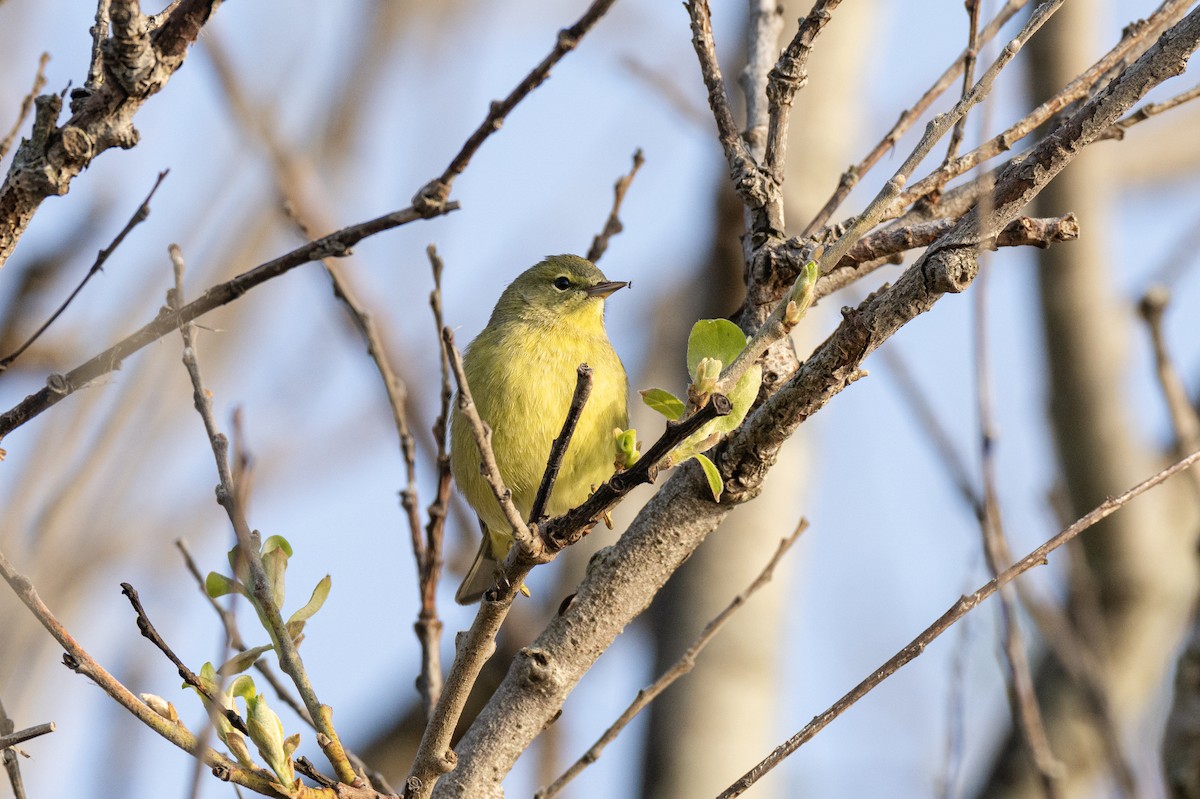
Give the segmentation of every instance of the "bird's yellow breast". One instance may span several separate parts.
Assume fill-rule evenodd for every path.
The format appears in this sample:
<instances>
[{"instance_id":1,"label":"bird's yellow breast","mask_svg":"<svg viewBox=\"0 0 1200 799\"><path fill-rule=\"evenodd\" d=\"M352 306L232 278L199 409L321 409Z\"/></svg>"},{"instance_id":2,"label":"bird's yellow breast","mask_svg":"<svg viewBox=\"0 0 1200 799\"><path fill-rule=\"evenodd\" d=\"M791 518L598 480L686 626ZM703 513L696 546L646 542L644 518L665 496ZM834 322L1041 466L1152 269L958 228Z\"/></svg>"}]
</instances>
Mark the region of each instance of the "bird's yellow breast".
<instances>
[{"instance_id":1,"label":"bird's yellow breast","mask_svg":"<svg viewBox=\"0 0 1200 799\"><path fill-rule=\"evenodd\" d=\"M498 468L522 516L527 520L555 438L560 433L575 387L577 366L585 362L593 369L593 389L566 454L546 512L553 517L585 501L593 489L612 475L614 458L613 429L628 426L625 372L605 333L600 309L589 309L577 319L567 317L548 323L523 320L487 327L469 347L464 357L464 368L479 415L491 426ZM480 456L470 428L456 408L452 421L452 471L461 491L489 529L499 534L511 529L479 470Z\"/></svg>"}]
</instances>

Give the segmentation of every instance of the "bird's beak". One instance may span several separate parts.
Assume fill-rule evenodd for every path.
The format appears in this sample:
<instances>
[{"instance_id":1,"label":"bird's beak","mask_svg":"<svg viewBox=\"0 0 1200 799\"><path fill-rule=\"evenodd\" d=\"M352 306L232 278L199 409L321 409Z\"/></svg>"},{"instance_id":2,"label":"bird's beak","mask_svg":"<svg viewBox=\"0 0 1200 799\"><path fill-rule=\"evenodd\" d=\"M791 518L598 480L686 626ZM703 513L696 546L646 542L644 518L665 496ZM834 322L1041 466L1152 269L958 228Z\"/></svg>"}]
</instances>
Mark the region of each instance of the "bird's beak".
<instances>
[{"instance_id":1,"label":"bird's beak","mask_svg":"<svg viewBox=\"0 0 1200 799\"><path fill-rule=\"evenodd\" d=\"M629 282L607 281L596 284L586 290L588 295L604 298L610 295L620 289L632 284Z\"/></svg>"}]
</instances>

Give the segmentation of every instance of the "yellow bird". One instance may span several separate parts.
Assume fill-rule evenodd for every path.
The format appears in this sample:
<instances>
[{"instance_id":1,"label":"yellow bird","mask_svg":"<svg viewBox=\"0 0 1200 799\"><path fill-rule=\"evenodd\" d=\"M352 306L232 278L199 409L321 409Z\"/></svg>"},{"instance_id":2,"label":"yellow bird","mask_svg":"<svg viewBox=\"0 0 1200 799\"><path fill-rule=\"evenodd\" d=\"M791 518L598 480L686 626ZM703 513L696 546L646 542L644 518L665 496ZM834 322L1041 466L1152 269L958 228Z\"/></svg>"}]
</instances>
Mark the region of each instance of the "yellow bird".
<instances>
[{"instance_id":1,"label":"yellow bird","mask_svg":"<svg viewBox=\"0 0 1200 799\"><path fill-rule=\"evenodd\" d=\"M609 281L593 263L574 255L551 256L519 275L502 293L485 328L464 352L464 369L479 415L493 429L492 443L499 471L521 516L527 521L555 438L561 430L575 388L578 365L585 362L593 369L593 388L566 453L546 511L552 518L584 502L593 490L614 473L614 429L628 426L626 371L608 340L604 324L604 299L628 283ZM513 544L511 527L480 470L481 456L472 431L455 404L451 426L451 469L461 492L478 515L483 533L480 549L455 598L461 604L475 603L494 582L496 569Z\"/></svg>"}]
</instances>

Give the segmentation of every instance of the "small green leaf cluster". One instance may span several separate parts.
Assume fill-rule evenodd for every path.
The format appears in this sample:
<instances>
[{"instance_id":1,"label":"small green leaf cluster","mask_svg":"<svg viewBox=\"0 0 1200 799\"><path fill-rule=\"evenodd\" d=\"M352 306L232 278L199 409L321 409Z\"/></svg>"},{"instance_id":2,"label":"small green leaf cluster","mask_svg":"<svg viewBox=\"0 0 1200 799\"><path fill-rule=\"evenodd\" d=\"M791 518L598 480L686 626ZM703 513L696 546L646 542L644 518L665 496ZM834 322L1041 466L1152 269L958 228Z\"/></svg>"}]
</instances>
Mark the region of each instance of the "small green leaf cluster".
<instances>
[{"instance_id":1,"label":"small green leaf cluster","mask_svg":"<svg viewBox=\"0 0 1200 799\"><path fill-rule=\"evenodd\" d=\"M725 319L699 320L693 327L688 339L687 366L690 379L687 403L664 389L652 388L640 392L645 404L674 422L705 406L716 389L722 370L732 363L747 345L747 338L737 325ZM762 379L762 366L755 364L749 367L728 395L732 408L731 412L708 423L672 451L669 466L694 458L698 461L704 472L714 499L719 501L724 488L721 475L715 464L704 454L742 422L757 396Z\"/></svg>"},{"instance_id":2,"label":"small green leaf cluster","mask_svg":"<svg viewBox=\"0 0 1200 799\"><path fill-rule=\"evenodd\" d=\"M210 663L205 663L198 675L208 695L214 697L220 705L215 712L205 694L197 690L212 718L217 736L224 743L240 765L246 768L258 768L251 756L243 733L233 726L225 712L233 712L243 718L250 737L263 761L274 773L279 781L272 786L285 796L297 796L300 786L295 777L293 755L299 745L300 735L296 733L285 737L282 721L268 705L265 696L257 692L252 677L243 674L228 683L222 691L218 683L219 671ZM242 699L245 705L245 713L239 712L236 698Z\"/></svg>"},{"instance_id":3,"label":"small green leaf cluster","mask_svg":"<svg viewBox=\"0 0 1200 799\"><path fill-rule=\"evenodd\" d=\"M216 598L232 593L238 593L249 599L266 627L266 622L252 592L246 587L249 580L249 566L237 545L228 552L228 560L235 576L231 577L211 571L204 582L209 597ZM260 554L275 607L282 609L285 597L285 574L288 561L294 552L286 538L277 535L268 537L263 543ZM306 622L321 608L328 596L331 586L331 577L327 574L314 588L307 603L288 618L286 624L287 630L292 639L299 643ZM253 664L253 659L242 668L234 671L241 671ZM273 647L269 646L261 649L265 652Z\"/></svg>"}]
</instances>

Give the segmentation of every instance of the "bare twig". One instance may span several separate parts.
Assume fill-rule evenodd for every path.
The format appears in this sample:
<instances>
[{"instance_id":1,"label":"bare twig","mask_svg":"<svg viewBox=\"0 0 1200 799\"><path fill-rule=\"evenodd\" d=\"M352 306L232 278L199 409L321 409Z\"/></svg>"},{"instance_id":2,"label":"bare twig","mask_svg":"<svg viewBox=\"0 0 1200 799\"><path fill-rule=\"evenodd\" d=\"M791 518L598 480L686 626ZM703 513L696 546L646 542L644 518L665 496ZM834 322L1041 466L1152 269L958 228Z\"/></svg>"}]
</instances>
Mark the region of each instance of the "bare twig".
<instances>
[{"instance_id":1,"label":"bare twig","mask_svg":"<svg viewBox=\"0 0 1200 799\"><path fill-rule=\"evenodd\" d=\"M8 733L0 734L0 750L5 750L18 745L26 741L56 731L56 723L50 722Z\"/></svg>"},{"instance_id":2,"label":"bare twig","mask_svg":"<svg viewBox=\"0 0 1200 799\"><path fill-rule=\"evenodd\" d=\"M529 521L535 524L540 523L545 514L545 509L551 495L569 445L585 405L591 393L593 382L592 369L586 364L580 364L577 368L577 381L560 434L553 440L547 464L532 506Z\"/></svg>"},{"instance_id":3,"label":"bare twig","mask_svg":"<svg viewBox=\"0 0 1200 799\"><path fill-rule=\"evenodd\" d=\"M1049 554L1145 492L1157 486L1200 460L1200 449L1115 498L1109 499L1035 549L968 596L961 597L941 616L895 655L826 710L818 715L802 729L778 747L767 757L719 795L718 799L730 799L741 794L879 684L922 653L928 645L979 604L1022 574L1036 566L1045 564Z\"/></svg>"},{"instance_id":4,"label":"bare twig","mask_svg":"<svg viewBox=\"0 0 1200 799\"><path fill-rule=\"evenodd\" d=\"M1169 291L1161 286L1154 286L1147 290L1139 304L1139 311L1150 333L1158 380L1175 431L1175 450L1178 457L1200 447L1200 418L1191 403L1186 387L1168 351L1163 329L1163 319L1169 299ZM1200 498L1200 472L1190 472L1194 493Z\"/></svg>"},{"instance_id":5,"label":"bare twig","mask_svg":"<svg viewBox=\"0 0 1200 799\"><path fill-rule=\"evenodd\" d=\"M164 310L153 320L129 336L65 374L54 374L47 379L47 387L26 397L21 403L0 415L0 439L97 378L118 368L124 359L153 342L210 311L234 301L247 291L298 266L327 257L342 257L349 253L351 247L365 238L426 217L424 213L410 207L364 222L349 226L297 248L207 290L197 299L177 309ZM458 208L457 203L447 203L440 213L447 213Z\"/></svg>"},{"instance_id":6,"label":"bare twig","mask_svg":"<svg viewBox=\"0 0 1200 799\"><path fill-rule=\"evenodd\" d=\"M784 25L784 6L775 0L751 0L749 7L750 18L747 25L747 59L739 79L746 106L746 125L742 137L756 161L762 163L767 143L768 119L767 91L769 71L778 57L780 36Z\"/></svg>"},{"instance_id":7,"label":"bare twig","mask_svg":"<svg viewBox=\"0 0 1200 799\"><path fill-rule=\"evenodd\" d=\"M427 722L431 717L442 690L443 680L440 653L440 639L443 627L437 611L437 587L441 571L445 520L449 506L452 481L447 439L452 391L449 359L440 332L444 326L441 291L441 278L443 263L432 243L426 248L433 275L434 287L430 294L430 303L438 338L440 372L441 376L439 412L432 429L437 449L437 489L434 500L428 507L424 541L414 540L414 554L417 561L421 606L415 628L422 650L422 665L418 683Z\"/></svg>"},{"instance_id":8,"label":"bare twig","mask_svg":"<svg viewBox=\"0 0 1200 799\"><path fill-rule=\"evenodd\" d=\"M638 714L672 684L692 670L699 655L716 636L730 619L756 592L769 583L778 564L808 526L807 519L802 519L793 532L782 540L765 567L749 586L732 600L729 605L705 625L696 639L674 664L649 686L640 690L634 700L586 753L552 783L535 794L535 799L551 799L588 766L596 761L602 752Z\"/></svg>"},{"instance_id":9,"label":"bare twig","mask_svg":"<svg viewBox=\"0 0 1200 799\"><path fill-rule=\"evenodd\" d=\"M157 631L146 614L136 590L128 583L121 583L122 592L129 600L136 614L139 631L174 664L180 677L190 686L207 699L212 708L222 708L221 702L200 679L173 651ZM232 709L226 709L222 712L226 719L234 728L247 735L249 731L240 715Z\"/></svg>"},{"instance_id":10,"label":"bare twig","mask_svg":"<svg viewBox=\"0 0 1200 799\"><path fill-rule=\"evenodd\" d=\"M548 78L551 70L565 55L576 47L580 41L609 9L616 0L595 0L574 25L559 31L554 48L503 100L493 102L485 119L471 135L440 177L431 181L419 190L412 200L414 206L429 213L441 213L437 210L446 202L453 182L465 169L484 141L501 127L507 115L529 94Z\"/></svg>"},{"instance_id":11,"label":"bare twig","mask_svg":"<svg viewBox=\"0 0 1200 799\"><path fill-rule=\"evenodd\" d=\"M869 233L854 244L838 264L820 278L814 290L814 301L848 286L887 263L899 263L903 252L930 245L956 225L955 219L937 219L932 221L899 226L891 225ZM1077 239L1080 233L1078 221L1072 213L1061 217L1039 218L1019 217L1008 225L991 241L980 243L986 248L1031 246L1045 248L1053 244Z\"/></svg>"},{"instance_id":12,"label":"bare twig","mask_svg":"<svg viewBox=\"0 0 1200 799\"><path fill-rule=\"evenodd\" d=\"M1039 776L1042 789L1047 799L1059 799L1063 794L1064 767L1051 750L1038 702L1025 644L1018 625L1018 601L1012 586L1004 586L999 591L1001 603L1000 612L1003 648L1012 688L1010 699L1013 715ZM975 292L975 361L981 459L983 511L979 519L985 558L992 575L998 575L1013 559L1003 527L999 503L995 461L996 438L989 367L989 353L987 331L987 268L981 268Z\"/></svg>"},{"instance_id":13,"label":"bare twig","mask_svg":"<svg viewBox=\"0 0 1200 799\"><path fill-rule=\"evenodd\" d=\"M717 126L718 139L727 160L730 176L736 191L752 214L762 211L767 202L769 190L764 176L759 172L749 149L740 135L730 107L723 76L717 58L711 23L711 11L707 0L689 0L685 3L691 23L692 42L699 61L702 77L708 92L708 102Z\"/></svg>"},{"instance_id":14,"label":"bare twig","mask_svg":"<svg viewBox=\"0 0 1200 799\"><path fill-rule=\"evenodd\" d=\"M34 343L61 315L93 276L102 270L104 265L115 250L132 230L148 218L150 211L150 201L170 170L165 170L159 173L155 182L145 199L110 244L99 252L94 262L80 282L53 314L14 352L0 360L0 374L4 371Z\"/></svg>"},{"instance_id":15,"label":"bare twig","mask_svg":"<svg viewBox=\"0 0 1200 799\"><path fill-rule=\"evenodd\" d=\"M806 82L808 77L807 65L815 39L830 20L832 11L840 4L841 0L818 0L808 15L801 20L796 34L780 55L777 62L771 70L765 89L769 111L769 126L763 163L775 182L782 185L786 160L791 107L796 93Z\"/></svg>"},{"instance_id":16,"label":"bare twig","mask_svg":"<svg viewBox=\"0 0 1200 799\"><path fill-rule=\"evenodd\" d=\"M9 132L0 142L0 161L4 158L7 154L34 105L34 100L46 83L44 73L46 65L50 59L49 53L43 52L40 56L32 87L29 93L23 98L17 118Z\"/></svg>"},{"instance_id":17,"label":"bare twig","mask_svg":"<svg viewBox=\"0 0 1200 799\"><path fill-rule=\"evenodd\" d=\"M614 186L614 199L610 213L601 232L595 236L586 256L587 260L596 264L606 251L610 239L621 232L623 228L619 218L619 213L624 197L634 178L645 161L641 148L638 148L633 155L633 165L629 172L617 180Z\"/></svg>"},{"instance_id":18,"label":"bare twig","mask_svg":"<svg viewBox=\"0 0 1200 799\"><path fill-rule=\"evenodd\" d=\"M897 122L859 163L849 168L841 177L837 189L818 213L804 228L801 234L802 239L810 237L826 224L860 179L875 166L884 155L896 146L900 139L962 72L970 48L962 52L915 104L903 112ZM1006 22L1032 0L1009 0L981 32L978 38L980 46L993 38Z\"/></svg>"},{"instance_id":19,"label":"bare twig","mask_svg":"<svg viewBox=\"0 0 1200 799\"><path fill-rule=\"evenodd\" d=\"M18 750L10 747L5 747L0 752L0 758L3 762L13 794L13 799L26 799L25 792L18 759ZM2 701L0 701L0 736L5 736L13 734L15 730L15 722L9 717Z\"/></svg>"},{"instance_id":20,"label":"bare twig","mask_svg":"<svg viewBox=\"0 0 1200 799\"><path fill-rule=\"evenodd\" d=\"M144 29L144 17L133 0L123 0L113 11L113 36L106 41L108 1L100 0L93 35L93 57L87 85L71 94L71 116L60 128L57 124L63 101L59 95L43 95L37 99L33 134L17 147L8 173L0 188L0 265L6 262L46 197L67 194L72 181L107 149L135 147L139 137L132 120L150 96L159 92L183 63L189 50L221 0L183 0L161 27L151 34ZM106 73L101 79L100 53Z\"/></svg>"},{"instance_id":21,"label":"bare twig","mask_svg":"<svg viewBox=\"0 0 1200 799\"><path fill-rule=\"evenodd\" d=\"M915 183L899 196L886 215L889 219L919 199L940 191L949 181L1002 152L1006 151L1040 125L1070 106L1074 102L1090 95L1093 86L1098 77L1110 71L1139 48L1152 41L1169 25L1177 21L1191 5L1190 0L1168 0L1140 26L1130 26L1116 46L1058 93L1009 128L968 153L946 163ZM1044 4L1035 11L1035 18L1045 8Z\"/></svg>"},{"instance_id":22,"label":"bare twig","mask_svg":"<svg viewBox=\"0 0 1200 799\"><path fill-rule=\"evenodd\" d=\"M517 547L532 555L540 551L541 545L530 532L528 522L521 515L511 498L511 491L505 486L491 445L492 431L479 415L468 384L461 357L454 343L453 331L448 327L443 327L442 336L458 388L457 408L470 427L481 455L481 471L510 524Z\"/></svg>"},{"instance_id":23,"label":"bare twig","mask_svg":"<svg viewBox=\"0 0 1200 799\"><path fill-rule=\"evenodd\" d=\"M964 96L969 90L974 80L974 70L980 46L978 32L979 17L981 0L966 0L966 8L968 15L968 44L963 61L963 82L962 91ZM947 149L946 161L952 160L956 155L965 130L966 118L962 117L957 122L951 134Z\"/></svg>"},{"instance_id":24,"label":"bare twig","mask_svg":"<svg viewBox=\"0 0 1200 799\"><path fill-rule=\"evenodd\" d=\"M1099 139L1122 139L1129 128L1152 117L1200 97L1200 86L1196 86L1165 101L1148 103L1135 110L1112 126L1101 135Z\"/></svg>"}]
</instances>

